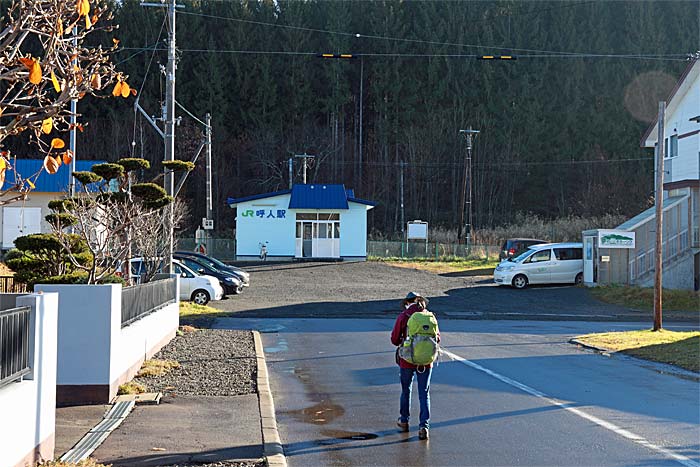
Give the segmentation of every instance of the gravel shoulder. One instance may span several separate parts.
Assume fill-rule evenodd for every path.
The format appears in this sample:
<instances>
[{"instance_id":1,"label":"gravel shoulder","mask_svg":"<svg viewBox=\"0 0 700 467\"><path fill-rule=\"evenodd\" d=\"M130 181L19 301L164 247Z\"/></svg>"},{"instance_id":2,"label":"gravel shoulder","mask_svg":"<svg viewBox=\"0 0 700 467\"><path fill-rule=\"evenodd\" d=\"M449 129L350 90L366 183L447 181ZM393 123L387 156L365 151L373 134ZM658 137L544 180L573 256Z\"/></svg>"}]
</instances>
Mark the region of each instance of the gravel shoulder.
<instances>
[{"instance_id":1,"label":"gravel shoulder","mask_svg":"<svg viewBox=\"0 0 700 467\"><path fill-rule=\"evenodd\" d=\"M120 467L265 467L257 390L257 362L253 335L251 331L198 329L179 334L152 358L177 361L180 366L161 376L135 378L134 380L146 386L149 392L163 392L161 404L137 406L125 421L94 453L94 457L104 463Z\"/></svg>"},{"instance_id":2,"label":"gravel shoulder","mask_svg":"<svg viewBox=\"0 0 700 467\"><path fill-rule=\"evenodd\" d=\"M168 395L193 396L235 396L257 393L256 375L257 371L253 336L250 331L199 329L177 336L154 356L153 359L172 360L176 361L181 365L162 376L152 377L138 377L133 380L146 386L150 392L161 392Z\"/></svg>"}]
</instances>

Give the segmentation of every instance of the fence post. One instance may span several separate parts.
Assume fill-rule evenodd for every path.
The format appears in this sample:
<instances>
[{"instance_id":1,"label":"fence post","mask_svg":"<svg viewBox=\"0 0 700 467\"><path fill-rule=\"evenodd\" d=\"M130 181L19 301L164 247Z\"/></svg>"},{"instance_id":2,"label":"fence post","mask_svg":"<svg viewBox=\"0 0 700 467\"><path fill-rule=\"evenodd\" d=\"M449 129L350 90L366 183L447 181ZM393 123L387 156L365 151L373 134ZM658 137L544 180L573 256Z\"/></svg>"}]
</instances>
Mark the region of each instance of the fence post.
<instances>
[{"instance_id":1,"label":"fence post","mask_svg":"<svg viewBox=\"0 0 700 467\"><path fill-rule=\"evenodd\" d=\"M404 256L404 243L405 242L401 241L401 257L403 260Z\"/></svg>"},{"instance_id":2,"label":"fence post","mask_svg":"<svg viewBox=\"0 0 700 467\"><path fill-rule=\"evenodd\" d=\"M437 241L435 244L435 260L436 262L439 261L439 244Z\"/></svg>"}]
</instances>

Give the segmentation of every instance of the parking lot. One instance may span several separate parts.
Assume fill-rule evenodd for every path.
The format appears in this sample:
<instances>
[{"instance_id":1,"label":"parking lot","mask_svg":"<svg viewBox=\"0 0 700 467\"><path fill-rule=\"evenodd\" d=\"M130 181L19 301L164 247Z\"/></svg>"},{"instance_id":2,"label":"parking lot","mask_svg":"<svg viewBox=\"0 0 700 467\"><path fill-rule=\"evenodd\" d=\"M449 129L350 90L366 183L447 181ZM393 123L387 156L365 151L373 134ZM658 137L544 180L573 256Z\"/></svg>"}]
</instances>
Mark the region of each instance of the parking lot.
<instances>
[{"instance_id":1,"label":"parking lot","mask_svg":"<svg viewBox=\"0 0 700 467\"><path fill-rule=\"evenodd\" d=\"M243 317L347 317L367 315L390 316L398 311L400 301L409 290L419 292L430 298L429 308L439 316L466 319L492 318L579 319L601 320L610 319L644 320L651 317L648 312L637 312L613 305L604 304L591 297L586 288L570 286L531 286L524 290L516 290L509 287L493 285L491 276L468 276L460 273L436 274L423 271L393 267L385 263L373 262L297 263L268 263L242 265L251 275L251 286L241 294L222 301L209 303L216 308L232 312Z\"/></svg>"}]
</instances>

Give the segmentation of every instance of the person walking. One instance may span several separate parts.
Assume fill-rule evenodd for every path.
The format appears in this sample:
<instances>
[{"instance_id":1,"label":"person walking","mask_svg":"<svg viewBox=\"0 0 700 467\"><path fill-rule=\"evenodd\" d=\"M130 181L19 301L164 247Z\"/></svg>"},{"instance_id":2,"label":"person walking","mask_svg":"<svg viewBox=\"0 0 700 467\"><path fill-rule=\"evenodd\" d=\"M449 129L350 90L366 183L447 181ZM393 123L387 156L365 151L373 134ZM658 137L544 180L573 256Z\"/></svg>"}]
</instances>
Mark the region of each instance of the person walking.
<instances>
[{"instance_id":1,"label":"person walking","mask_svg":"<svg viewBox=\"0 0 700 467\"><path fill-rule=\"evenodd\" d=\"M432 363L421 365L412 364L399 356L399 348L397 348L396 360L400 368L401 395L400 400L400 416L396 424L402 432L409 432L410 405L413 379L415 374L418 390L420 407L419 422L419 439L424 440L429 439L430 417L430 382L432 371ZM402 346L408 335L408 323L410 318L414 313L423 311L427 309L428 300L416 292L409 292L406 297L401 303L402 310L395 322L391 335L391 343L396 346ZM440 340L439 331L435 320L436 340L438 344Z\"/></svg>"}]
</instances>

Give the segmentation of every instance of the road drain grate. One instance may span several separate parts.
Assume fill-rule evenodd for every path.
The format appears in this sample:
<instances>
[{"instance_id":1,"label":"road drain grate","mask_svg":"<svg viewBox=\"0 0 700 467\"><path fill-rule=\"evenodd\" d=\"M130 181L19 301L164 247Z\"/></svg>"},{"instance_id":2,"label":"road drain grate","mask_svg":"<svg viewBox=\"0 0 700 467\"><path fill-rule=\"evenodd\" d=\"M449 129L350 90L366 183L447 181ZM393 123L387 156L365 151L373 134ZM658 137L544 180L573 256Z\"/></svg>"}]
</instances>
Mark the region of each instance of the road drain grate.
<instances>
[{"instance_id":1,"label":"road drain grate","mask_svg":"<svg viewBox=\"0 0 700 467\"><path fill-rule=\"evenodd\" d=\"M135 405L135 401L122 401L114 404L102 421L92 429L70 450L61 457L60 461L76 463L85 459L96 450L109 435L116 428L124 421Z\"/></svg>"}]
</instances>

